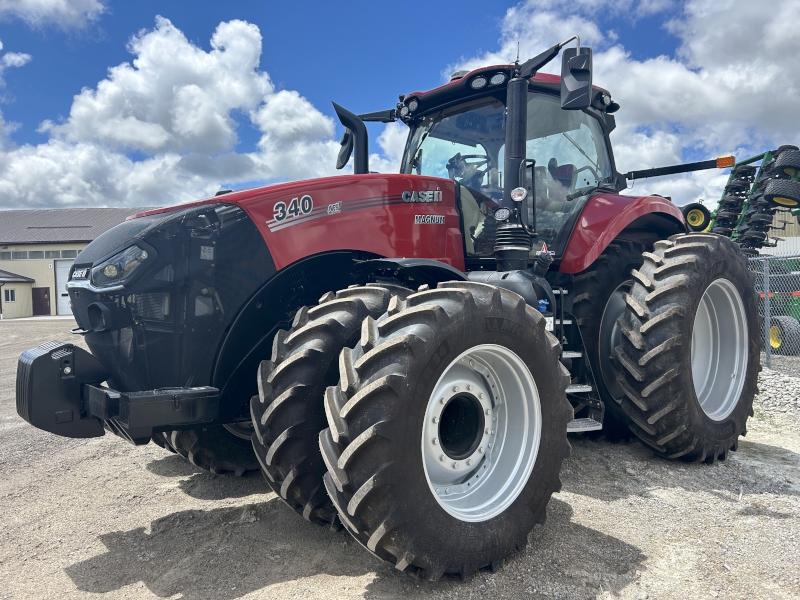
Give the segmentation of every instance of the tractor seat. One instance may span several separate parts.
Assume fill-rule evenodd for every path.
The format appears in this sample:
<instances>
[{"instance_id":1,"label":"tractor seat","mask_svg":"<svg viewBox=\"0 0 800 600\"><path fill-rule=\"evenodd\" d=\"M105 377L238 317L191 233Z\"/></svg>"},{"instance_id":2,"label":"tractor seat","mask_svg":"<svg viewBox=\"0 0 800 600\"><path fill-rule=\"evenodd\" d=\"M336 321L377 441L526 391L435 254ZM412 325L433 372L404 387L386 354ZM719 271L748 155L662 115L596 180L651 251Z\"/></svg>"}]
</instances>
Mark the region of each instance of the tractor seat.
<instances>
[{"instance_id":1,"label":"tractor seat","mask_svg":"<svg viewBox=\"0 0 800 600\"><path fill-rule=\"evenodd\" d=\"M559 166L556 158L551 158L548 164L548 170L552 178L557 181L566 188L570 189L572 185L572 181L575 168L574 164L566 164Z\"/></svg>"}]
</instances>

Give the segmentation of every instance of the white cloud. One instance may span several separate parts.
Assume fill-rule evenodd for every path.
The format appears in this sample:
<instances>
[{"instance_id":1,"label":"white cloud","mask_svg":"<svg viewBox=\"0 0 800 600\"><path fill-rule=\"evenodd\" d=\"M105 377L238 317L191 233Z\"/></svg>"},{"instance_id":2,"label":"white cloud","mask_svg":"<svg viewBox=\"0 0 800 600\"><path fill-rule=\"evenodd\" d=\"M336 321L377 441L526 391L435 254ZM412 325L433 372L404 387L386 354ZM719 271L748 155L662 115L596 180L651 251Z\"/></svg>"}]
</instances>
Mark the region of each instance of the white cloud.
<instances>
[{"instance_id":1,"label":"white cloud","mask_svg":"<svg viewBox=\"0 0 800 600\"><path fill-rule=\"evenodd\" d=\"M32 59L31 55L25 53L7 52L0 57L0 87L5 87L5 82L3 78L4 71L8 68L12 68L21 67L28 63ZM2 42L0 40L0 51L2 51L4 47Z\"/></svg>"},{"instance_id":2,"label":"white cloud","mask_svg":"<svg viewBox=\"0 0 800 600\"><path fill-rule=\"evenodd\" d=\"M213 34L208 53L190 42L169 20L158 17L154 29L140 32L128 43L134 60L109 68L108 76L91 89L87 88L75 96L68 117L60 121L44 121L38 130L51 136L47 143L15 147L7 136L13 126L0 121L0 200L6 208L29 206L167 205L212 195L221 186L332 175L339 146L334 137L334 123L294 90L275 91L267 73L259 69L262 37L257 26L241 21L222 22ZM238 138L236 114L244 116L261 135L256 147L250 152L237 151ZM144 156L141 160L131 158L131 151Z\"/></svg>"},{"instance_id":3,"label":"white cloud","mask_svg":"<svg viewBox=\"0 0 800 600\"><path fill-rule=\"evenodd\" d=\"M576 0L565 9L553 0L527 1L509 10L504 18L499 50L466 60L453 67L466 68L514 60L519 41L524 59L577 32L584 44L594 45L595 83L610 90L623 109L617 114L618 129L612 136L619 170L625 171L680 162L682 152L691 149L711 157L734 152L740 159L781 144L800 144L800 128L796 124L796 100L800 86L800 75L795 58L800 52L800 38L794 34L793 17L800 9L798 0L776 0L768 6L743 0L686 0L681 15L667 24L668 30L677 36L680 46L676 57L661 56L644 60L634 59L612 32L603 32L594 20L601 10L625 10L640 17L669 9L672 2L657 0L614 2ZM718 199L725 178L712 173L698 173L687 176L638 182L635 189L672 195L680 205L699 197ZM547 70L555 73L559 63L553 62Z\"/></svg>"},{"instance_id":4,"label":"white cloud","mask_svg":"<svg viewBox=\"0 0 800 600\"><path fill-rule=\"evenodd\" d=\"M379 154L370 154L369 165L371 171L383 173L398 173L400 169L403 154L408 134L408 127L400 122L388 123L382 132L377 138L377 143L383 153Z\"/></svg>"},{"instance_id":5,"label":"white cloud","mask_svg":"<svg viewBox=\"0 0 800 600\"><path fill-rule=\"evenodd\" d=\"M0 18L17 18L34 27L40 27L50 24L54 24L64 29L84 27L87 23L97 20L106 9L103 3L98 0L0 0Z\"/></svg>"},{"instance_id":6,"label":"white cloud","mask_svg":"<svg viewBox=\"0 0 800 600\"><path fill-rule=\"evenodd\" d=\"M257 27L240 20L220 24L211 39L211 52L206 52L194 45L167 19L158 16L154 31L141 31L127 46L136 59L109 69L108 77L99 83L96 89L84 89L74 99L68 120L62 124L43 123L40 129L66 141L93 141L124 150L135 150L150 154L168 151L214 153L231 149L237 143L236 124L231 115L232 110L252 111L274 90L267 74L258 70L261 47L261 36Z\"/></svg>"}]
</instances>

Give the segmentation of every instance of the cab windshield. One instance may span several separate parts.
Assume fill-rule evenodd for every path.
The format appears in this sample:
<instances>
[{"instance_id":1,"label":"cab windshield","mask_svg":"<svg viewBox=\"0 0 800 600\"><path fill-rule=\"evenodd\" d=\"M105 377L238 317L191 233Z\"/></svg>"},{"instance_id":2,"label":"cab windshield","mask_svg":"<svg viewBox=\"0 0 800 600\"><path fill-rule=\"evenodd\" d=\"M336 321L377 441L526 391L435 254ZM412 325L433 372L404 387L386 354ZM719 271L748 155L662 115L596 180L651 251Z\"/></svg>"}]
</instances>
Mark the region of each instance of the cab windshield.
<instances>
[{"instance_id":1,"label":"cab windshield","mask_svg":"<svg viewBox=\"0 0 800 600\"><path fill-rule=\"evenodd\" d=\"M411 132L403 165L403 172L453 179L461 185L461 206L464 217L467 252L473 256L490 256L493 252L495 223L492 215L502 197L504 176L505 106L502 97L488 96L425 116L415 123ZM613 180L613 174L601 126L595 119L582 111L562 110L557 96L529 91L526 152L527 158L535 160L537 223L537 238L534 242L534 251L540 250L542 242L551 247L558 233L572 214L580 210L584 202L580 200L567 200L568 195Z\"/></svg>"}]
</instances>

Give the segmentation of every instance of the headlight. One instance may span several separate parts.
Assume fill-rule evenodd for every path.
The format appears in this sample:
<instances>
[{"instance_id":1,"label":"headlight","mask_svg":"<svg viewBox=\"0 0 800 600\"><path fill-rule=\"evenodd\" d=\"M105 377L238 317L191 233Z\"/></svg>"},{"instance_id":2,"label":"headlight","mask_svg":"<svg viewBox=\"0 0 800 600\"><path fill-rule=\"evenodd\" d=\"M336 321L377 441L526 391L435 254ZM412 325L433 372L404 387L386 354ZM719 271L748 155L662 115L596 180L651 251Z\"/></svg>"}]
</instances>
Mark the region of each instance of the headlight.
<instances>
[{"instance_id":1,"label":"headlight","mask_svg":"<svg viewBox=\"0 0 800 600\"><path fill-rule=\"evenodd\" d=\"M129 247L110 258L93 267L91 273L91 280L93 285L100 288L111 287L120 285L131 277L136 270L148 259L148 252L134 245Z\"/></svg>"}]
</instances>

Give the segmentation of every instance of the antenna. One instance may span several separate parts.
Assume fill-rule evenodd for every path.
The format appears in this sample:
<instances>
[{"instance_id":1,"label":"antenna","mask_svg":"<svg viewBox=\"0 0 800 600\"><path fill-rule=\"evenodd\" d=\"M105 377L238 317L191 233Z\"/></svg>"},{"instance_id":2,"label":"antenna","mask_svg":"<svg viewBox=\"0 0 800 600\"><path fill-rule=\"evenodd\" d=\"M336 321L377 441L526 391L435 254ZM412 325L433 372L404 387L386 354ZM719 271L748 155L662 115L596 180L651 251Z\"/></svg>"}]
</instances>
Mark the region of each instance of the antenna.
<instances>
[{"instance_id":1,"label":"antenna","mask_svg":"<svg viewBox=\"0 0 800 600\"><path fill-rule=\"evenodd\" d=\"M518 49L515 64L517 65L519 64L520 48L520 43L518 40Z\"/></svg>"}]
</instances>

